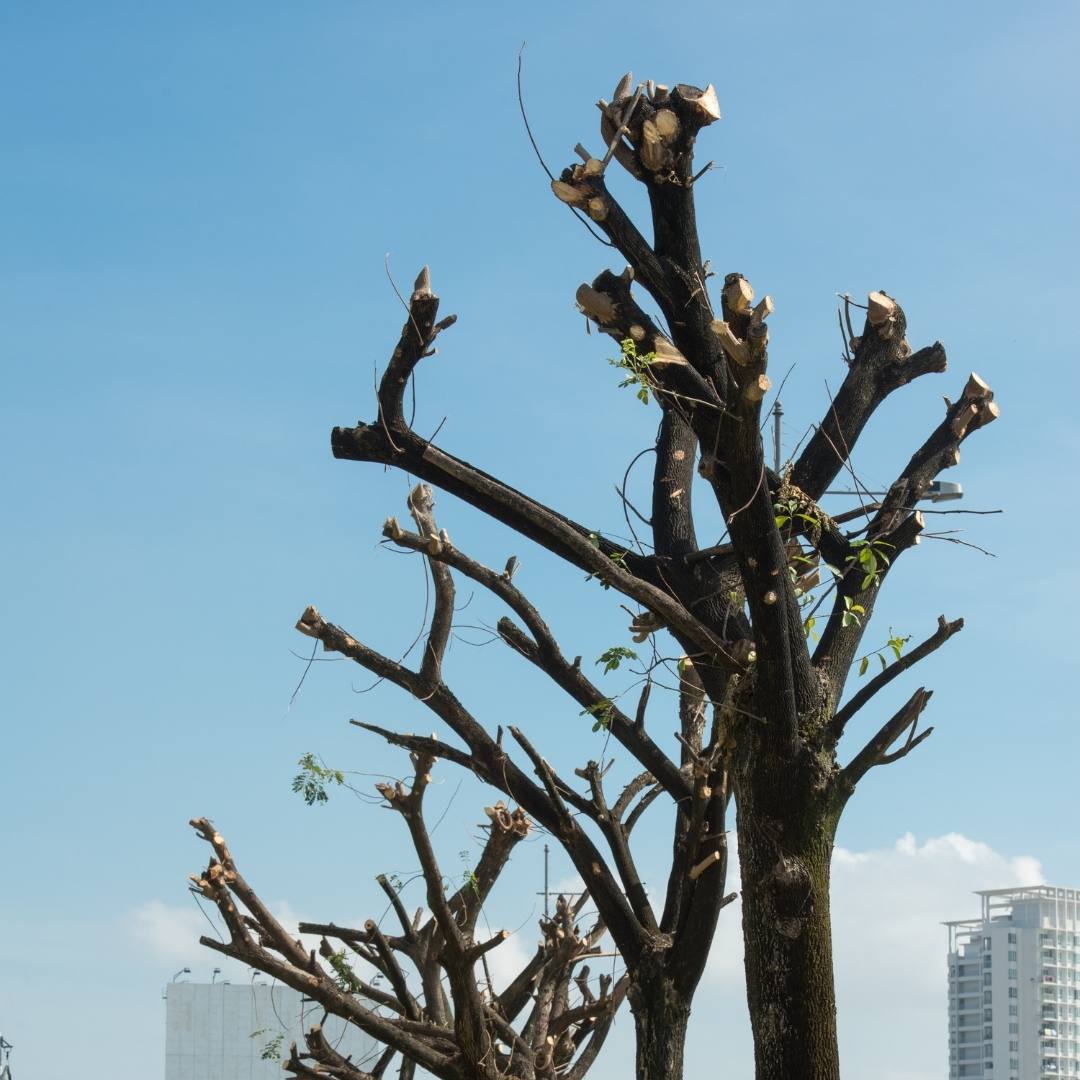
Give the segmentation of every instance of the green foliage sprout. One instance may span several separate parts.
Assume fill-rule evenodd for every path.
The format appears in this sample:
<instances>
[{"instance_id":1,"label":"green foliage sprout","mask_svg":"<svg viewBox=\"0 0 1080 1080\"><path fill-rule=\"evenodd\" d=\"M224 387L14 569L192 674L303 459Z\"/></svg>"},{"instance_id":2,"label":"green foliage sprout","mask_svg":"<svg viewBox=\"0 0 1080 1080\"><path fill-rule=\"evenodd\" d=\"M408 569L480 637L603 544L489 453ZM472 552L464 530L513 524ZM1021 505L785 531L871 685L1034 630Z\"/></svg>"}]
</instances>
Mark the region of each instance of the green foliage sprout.
<instances>
[{"instance_id":1,"label":"green foliage sprout","mask_svg":"<svg viewBox=\"0 0 1080 1080\"><path fill-rule=\"evenodd\" d=\"M615 646L606 650L596 661L596 665L603 665L604 674L617 670L623 661L637 660L638 655L634 650L623 646Z\"/></svg>"},{"instance_id":2,"label":"green foliage sprout","mask_svg":"<svg viewBox=\"0 0 1080 1080\"><path fill-rule=\"evenodd\" d=\"M479 879L470 865L470 852L466 850L459 851L459 857L464 865L462 877L463 883L466 887L470 888L477 898L481 899L480 884Z\"/></svg>"},{"instance_id":3,"label":"green foliage sprout","mask_svg":"<svg viewBox=\"0 0 1080 1080\"><path fill-rule=\"evenodd\" d=\"M610 699L605 698L585 708L579 715L585 715L592 716L594 720L592 731L597 732L601 730L608 731L611 725L614 711L614 702Z\"/></svg>"},{"instance_id":4,"label":"green foliage sprout","mask_svg":"<svg viewBox=\"0 0 1080 1080\"><path fill-rule=\"evenodd\" d=\"M280 1032L265 1044L260 1055L261 1059L267 1061L276 1061L281 1059L285 1033ZM261 1029L252 1033L250 1037L255 1038L265 1033L267 1029Z\"/></svg>"},{"instance_id":5,"label":"green foliage sprout","mask_svg":"<svg viewBox=\"0 0 1080 1080\"><path fill-rule=\"evenodd\" d=\"M911 636L902 637L896 634L890 626L890 635L884 647L869 653L860 658L858 662L858 675L861 677L865 675L869 667L872 657L876 656L882 671L886 670L888 663L887 653L891 651L897 662L902 658L904 646L911 640Z\"/></svg>"},{"instance_id":6,"label":"green foliage sprout","mask_svg":"<svg viewBox=\"0 0 1080 1080\"><path fill-rule=\"evenodd\" d=\"M648 374L649 365L655 361L657 355L654 351L639 355L635 341L631 338L627 338L620 342L621 353L618 358L608 360L611 365L626 373L626 378L618 385L622 388L633 386L637 387L635 397L645 405L649 403L649 393L651 385Z\"/></svg>"},{"instance_id":7,"label":"green foliage sprout","mask_svg":"<svg viewBox=\"0 0 1080 1080\"><path fill-rule=\"evenodd\" d=\"M312 753L305 753L298 761L301 771L292 780L292 791L301 795L308 806L327 802L329 797L327 789L328 785L345 785L345 774L340 770L329 768Z\"/></svg>"}]
</instances>

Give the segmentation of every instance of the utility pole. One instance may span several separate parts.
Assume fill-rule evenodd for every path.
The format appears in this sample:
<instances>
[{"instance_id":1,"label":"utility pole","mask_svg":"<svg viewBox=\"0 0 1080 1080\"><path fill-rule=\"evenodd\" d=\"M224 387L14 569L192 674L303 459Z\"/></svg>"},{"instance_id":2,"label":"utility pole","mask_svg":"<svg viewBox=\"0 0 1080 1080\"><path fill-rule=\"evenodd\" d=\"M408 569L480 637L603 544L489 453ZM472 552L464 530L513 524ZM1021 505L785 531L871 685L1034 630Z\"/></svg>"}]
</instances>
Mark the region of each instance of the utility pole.
<instances>
[{"instance_id":1,"label":"utility pole","mask_svg":"<svg viewBox=\"0 0 1080 1080\"><path fill-rule=\"evenodd\" d=\"M781 468L781 419L783 415L782 405L777 397L772 410L772 414L774 422L773 445L774 471L779 475Z\"/></svg>"},{"instance_id":2,"label":"utility pole","mask_svg":"<svg viewBox=\"0 0 1080 1080\"><path fill-rule=\"evenodd\" d=\"M549 857L550 851L549 846L546 842L543 847L544 857L544 887L542 895L544 899L544 914L545 918L550 918L549 907Z\"/></svg>"}]
</instances>

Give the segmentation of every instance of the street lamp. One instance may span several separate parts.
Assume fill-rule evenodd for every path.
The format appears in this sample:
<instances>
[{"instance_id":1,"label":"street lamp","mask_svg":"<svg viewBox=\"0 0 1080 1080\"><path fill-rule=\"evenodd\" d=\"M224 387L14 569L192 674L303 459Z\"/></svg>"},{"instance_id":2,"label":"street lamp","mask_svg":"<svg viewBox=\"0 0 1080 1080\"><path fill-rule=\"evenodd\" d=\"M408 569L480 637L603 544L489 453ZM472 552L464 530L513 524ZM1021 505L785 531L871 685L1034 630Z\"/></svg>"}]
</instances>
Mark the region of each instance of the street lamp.
<instances>
[{"instance_id":1,"label":"street lamp","mask_svg":"<svg viewBox=\"0 0 1080 1080\"><path fill-rule=\"evenodd\" d=\"M216 967L212 970L212 986L216 980L216 976L221 973L221 969Z\"/></svg>"},{"instance_id":2,"label":"street lamp","mask_svg":"<svg viewBox=\"0 0 1080 1080\"><path fill-rule=\"evenodd\" d=\"M185 974L190 974L192 969L185 967L179 971L172 977L171 982L175 983L179 976Z\"/></svg>"}]
</instances>

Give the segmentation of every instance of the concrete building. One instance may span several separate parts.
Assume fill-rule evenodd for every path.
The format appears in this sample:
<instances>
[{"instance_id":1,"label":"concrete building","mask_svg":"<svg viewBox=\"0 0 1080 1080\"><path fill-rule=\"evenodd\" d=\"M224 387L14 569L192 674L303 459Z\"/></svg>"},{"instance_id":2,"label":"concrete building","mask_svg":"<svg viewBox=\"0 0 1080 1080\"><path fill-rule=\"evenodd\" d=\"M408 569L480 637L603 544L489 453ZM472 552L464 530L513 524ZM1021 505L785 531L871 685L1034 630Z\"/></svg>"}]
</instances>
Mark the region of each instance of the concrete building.
<instances>
[{"instance_id":1,"label":"concrete building","mask_svg":"<svg viewBox=\"0 0 1080 1080\"><path fill-rule=\"evenodd\" d=\"M166 1015L166 1080L279 1080L283 1075L281 1063L293 1041L304 1052L303 1032L323 1019L322 1009L295 991L282 985L172 982L165 987ZM370 1060L377 1046L359 1031L332 1017L323 1024L325 1034L338 1051L358 1065Z\"/></svg>"},{"instance_id":2,"label":"concrete building","mask_svg":"<svg viewBox=\"0 0 1080 1080\"><path fill-rule=\"evenodd\" d=\"M1045 1080L1049 1077L1080 1078L1080 890L1043 886L981 891L981 918L946 923L948 930L949 1080Z\"/></svg>"}]
</instances>

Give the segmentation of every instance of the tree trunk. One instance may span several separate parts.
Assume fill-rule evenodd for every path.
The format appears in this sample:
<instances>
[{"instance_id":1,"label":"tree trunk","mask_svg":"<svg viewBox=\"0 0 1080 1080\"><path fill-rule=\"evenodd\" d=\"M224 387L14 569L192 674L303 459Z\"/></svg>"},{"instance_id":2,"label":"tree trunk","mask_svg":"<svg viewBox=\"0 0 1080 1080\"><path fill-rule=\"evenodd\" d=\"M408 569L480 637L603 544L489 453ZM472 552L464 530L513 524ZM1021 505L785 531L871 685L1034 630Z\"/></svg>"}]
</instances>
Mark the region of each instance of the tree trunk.
<instances>
[{"instance_id":1,"label":"tree trunk","mask_svg":"<svg viewBox=\"0 0 1080 1080\"><path fill-rule=\"evenodd\" d=\"M827 800L793 797L789 790L783 796L783 812L744 792L738 806L738 834L742 887L742 909L748 1001L755 1042L756 1080L838 1080L839 1072L829 901L830 866L838 809Z\"/></svg>"},{"instance_id":2,"label":"tree trunk","mask_svg":"<svg viewBox=\"0 0 1080 1080\"><path fill-rule=\"evenodd\" d=\"M636 1039L636 1080L679 1080L683 1077L685 1044L690 1010L690 1000L678 991L671 979L660 975L643 977L637 975L629 991L628 997L635 1021Z\"/></svg>"}]
</instances>

